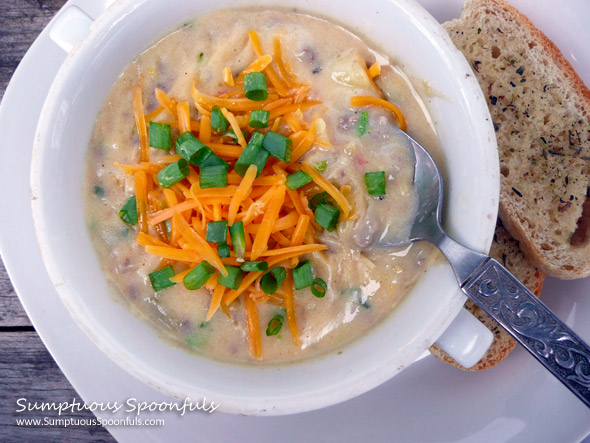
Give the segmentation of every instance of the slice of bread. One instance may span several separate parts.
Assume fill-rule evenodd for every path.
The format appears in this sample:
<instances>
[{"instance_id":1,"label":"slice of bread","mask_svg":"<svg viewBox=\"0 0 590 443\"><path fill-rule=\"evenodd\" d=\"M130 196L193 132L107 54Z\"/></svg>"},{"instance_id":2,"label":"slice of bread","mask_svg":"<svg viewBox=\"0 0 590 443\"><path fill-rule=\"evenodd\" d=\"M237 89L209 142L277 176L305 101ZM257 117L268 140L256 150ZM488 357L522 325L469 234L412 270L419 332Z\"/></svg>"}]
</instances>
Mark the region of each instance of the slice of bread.
<instances>
[{"instance_id":1,"label":"slice of bread","mask_svg":"<svg viewBox=\"0 0 590 443\"><path fill-rule=\"evenodd\" d=\"M453 41L464 54L471 65L487 99L497 136L500 159L501 185L499 214L507 230L518 241L527 258L547 274L564 279L590 276L590 203L585 203L590 192L590 92L555 45L522 14L503 0L473 0L466 3L460 18L443 24Z\"/></svg>"},{"instance_id":2,"label":"slice of bread","mask_svg":"<svg viewBox=\"0 0 590 443\"><path fill-rule=\"evenodd\" d=\"M517 243L506 231L498 219L490 255L498 260L536 295L540 294L545 276L529 262L525 258ZM487 369L497 365L509 355L516 345L516 341L494 320L472 302L468 300L465 307L489 329L494 333L494 341L483 358L473 367L466 369L460 365L435 344L430 348L430 352L436 357L444 362L465 370L474 371Z\"/></svg>"}]
</instances>

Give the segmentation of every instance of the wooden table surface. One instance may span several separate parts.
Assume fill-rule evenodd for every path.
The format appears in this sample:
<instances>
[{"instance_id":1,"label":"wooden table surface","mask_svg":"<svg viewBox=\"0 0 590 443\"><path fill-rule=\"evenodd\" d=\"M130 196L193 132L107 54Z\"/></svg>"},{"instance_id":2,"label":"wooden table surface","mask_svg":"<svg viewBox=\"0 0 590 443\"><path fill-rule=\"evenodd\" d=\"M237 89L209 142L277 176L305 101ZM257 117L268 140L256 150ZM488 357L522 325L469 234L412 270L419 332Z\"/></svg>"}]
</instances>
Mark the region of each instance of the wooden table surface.
<instances>
[{"instance_id":1,"label":"wooden table surface","mask_svg":"<svg viewBox=\"0 0 590 443\"><path fill-rule=\"evenodd\" d=\"M0 441L6 442L19 441L73 441L114 442L107 430L99 426L89 427L26 427L16 426L16 417L39 417L39 413L17 414L17 399L24 397L33 402L70 402L75 398L78 402L82 401L58 367L44 346L23 309L3 266L0 262L0 399ZM3 96L9 81L18 64L32 43L54 15L64 4L66 0L0 0L0 101ZM91 412L67 415L70 418L94 418ZM48 412L46 416L56 416Z\"/></svg>"}]
</instances>

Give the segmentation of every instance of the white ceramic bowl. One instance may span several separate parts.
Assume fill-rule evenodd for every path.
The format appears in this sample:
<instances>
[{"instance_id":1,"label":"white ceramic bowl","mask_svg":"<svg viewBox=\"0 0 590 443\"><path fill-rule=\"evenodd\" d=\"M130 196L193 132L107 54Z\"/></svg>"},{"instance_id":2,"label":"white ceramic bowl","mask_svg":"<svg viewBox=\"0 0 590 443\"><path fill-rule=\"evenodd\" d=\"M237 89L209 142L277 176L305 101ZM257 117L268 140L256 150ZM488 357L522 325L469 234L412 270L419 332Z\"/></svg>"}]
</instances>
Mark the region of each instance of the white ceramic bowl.
<instances>
[{"instance_id":1,"label":"white ceramic bowl","mask_svg":"<svg viewBox=\"0 0 590 443\"><path fill-rule=\"evenodd\" d=\"M432 267L388 319L348 346L341 354L331 353L319 358L291 365L259 367L224 363L190 354L160 339L153 329L135 316L113 296L97 260L86 229L81 190L87 148L95 118L117 76L143 49L191 17L226 8L258 5L272 7L292 7L318 16L327 17L378 44L406 71L426 80L440 94L427 100L446 158L446 210L445 225L449 234L468 246L485 252L489 247L494 230L498 198L498 164L494 133L483 96L469 66L436 21L412 0L314 1L272 0L169 0L165 4L159 0L120 0L95 21L88 36L71 53L59 72L45 103L38 126L31 173L32 203L38 239L49 274L61 298L78 324L105 353L127 371L156 388L176 397L207 398L221 404L221 411L248 414L287 414L328 406L360 394L382 383L416 360L439 336L456 316L464 302L450 268L444 265Z\"/></svg>"}]
</instances>

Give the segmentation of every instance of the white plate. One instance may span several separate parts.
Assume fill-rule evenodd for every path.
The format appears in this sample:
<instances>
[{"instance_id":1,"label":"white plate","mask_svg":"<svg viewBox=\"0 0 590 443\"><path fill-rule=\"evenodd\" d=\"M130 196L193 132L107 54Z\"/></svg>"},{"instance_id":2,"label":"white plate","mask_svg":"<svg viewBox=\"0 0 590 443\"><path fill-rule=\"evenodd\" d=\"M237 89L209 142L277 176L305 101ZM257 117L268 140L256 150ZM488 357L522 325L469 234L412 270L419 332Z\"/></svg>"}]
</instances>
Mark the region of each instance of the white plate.
<instances>
[{"instance_id":1,"label":"white plate","mask_svg":"<svg viewBox=\"0 0 590 443\"><path fill-rule=\"evenodd\" d=\"M590 433L590 412L519 347L502 365L491 370L477 373L464 373L443 364L431 357L421 360L382 386L360 397L336 406L309 413L283 417L262 418L231 416L217 413L210 415L193 413L188 416L158 413L150 417L165 418L165 427L118 427L108 429L120 441L143 441L184 438L203 441L230 441L248 436L257 441L296 440L337 441L356 441L371 438L378 441L578 441ZM4 135L0 145L7 154L0 164L0 176L4 178L0 208L5 216L0 223L0 245L3 259L22 302L38 332L60 367L85 401L122 401L132 397L142 401L165 401L169 399L126 374L100 352L74 323L62 305L47 276L36 244L29 201L28 171L35 124L47 91L64 55L49 39L45 30L27 53L6 91L0 112L0 126ZM513 4L530 17L562 50L586 82L590 85L590 54L586 48L590 35L582 18L590 16L590 4L584 0L573 0L559 5L558 13L552 0L512 0ZM590 279L569 282L547 281L543 297L550 307L585 339L590 342ZM421 0L422 4L440 21L459 16L461 0ZM77 5L95 18L109 0L73 0L67 3ZM101 418L113 418L110 414L102 413Z\"/></svg>"}]
</instances>

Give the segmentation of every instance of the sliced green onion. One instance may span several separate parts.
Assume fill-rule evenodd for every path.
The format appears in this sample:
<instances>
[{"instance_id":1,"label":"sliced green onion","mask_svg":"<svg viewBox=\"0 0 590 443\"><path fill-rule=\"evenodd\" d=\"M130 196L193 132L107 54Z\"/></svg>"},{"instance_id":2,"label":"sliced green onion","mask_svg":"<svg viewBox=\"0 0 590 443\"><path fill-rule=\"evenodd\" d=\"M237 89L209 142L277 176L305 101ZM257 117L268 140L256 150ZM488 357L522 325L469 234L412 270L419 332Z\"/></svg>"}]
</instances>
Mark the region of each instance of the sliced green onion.
<instances>
[{"instance_id":1,"label":"sliced green onion","mask_svg":"<svg viewBox=\"0 0 590 443\"><path fill-rule=\"evenodd\" d=\"M316 223L317 223L328 231L331 232L336 228L340 214L340 210L331 205L327 203L321 203L317 205L315 212L315 219Z\"/></svg>"},{"instance_id":2,"label":"sliced green onion","mask_svg":"<svg viewBox=\"0 0 590 443\"><path fill-rule=\"evenodd\" d=\"M257 131L254 131L248 143L248 145L250 145L258 147L262 147L263 142L265 137L265 135Z\"/></svg>"},{"instance_id":3,"label":"sliced green onion","mask_svg":"<svg viewBox=\"0 0 590 443\"><path fill-rule=\"evenodd\" d=\"M208 147L191 132L187 131L182 133L176 140L175 146L177 154L179 155L192 165L198 165L199 160L203 158L206 154Z\"/></svg>"},{"instance_id":4,"label":"sliced green onion","mask_svg":"<svg viewBox=\"0 0 590 443\"><path fill-rule=\"evenodd\" d=\"M269 322L266 331L266 335L269 336L273 336L277 334L278 334L282 327L284 321L284 317L282 315L278 314L277 313Z\"/></svg>"},{"instance_id":5,"label":"sliced green onion","mask_svg":"<svg viewBox=\"0 0 590 443\"><path fill-rule=\"evenodd\" d=\"M327 290L327 285L325 281L323 279L319 278L315 278L312 283L311 287L311 291L314 296L318 298L323 298Z\"/></svg>"},{"instance_id":6,"label":"sliced green onion","mask_svg":"<svg viewBox=\"0 0 590 443\"><path fill-rule=\"evenodd\" d=\"M227 243L227 237L228 225L227 220L222 220L220 221L213 221L207 223L206 237L206 241L212 243L224 244Z\"/></svg>"},{"instance_id":7,"label":"sliced green onion","mask_svg":"<svg viewBox=\"0 0 590 443\"><path fill-rule=\"evenodd\" d=\"M160 184L163 188L167 188L177 183L188 176L190 171L187 161L184 159L179 159L178 161L171 164L159 171L157 177Z\"/></svg>"},{"instance_id":8,"label":"sliced green onion","mask_svg":"<svg viewBox=\"0 0 590 443\"><path fill-rule=\"evenodd\" d=\"M375 172L371 172L365 173L364 177L367 189L368 195L374 195L378 196L386 194L386 184L385 171L377 171Z\"/></svg>"},{"instance_id":9,"label":"sliced green onion","mask_svg":"<svg viewBox=\"0 0 590 443\"><path fill-rule=\"evenodd\" d=\"M363 111L358 121L357 128L357 133L358 137L362 136L366 133L367 129L368 121L368 113L364 111Z\"/></svg>"},{"instance_id":10,"label":"sliced green onion","mask_svg":"<svg viewBox=\"0 0 590 443\"><path fill-rule=\"evenodd\" d=\"M314 280L310 261L306 260L307 261L302 262L293 269L293 278L296 290L302 289L308 287L312 285Z\"/></svg>"},{"instance_id":11,"label":"sliced green onion","mask_svg":"<svg viewBox=\"0 0 590 443\"><path fill-rule=\"evenodd\" d=\"M263 169L269 157L269 152L261 148L265 137L262 133L255 131L252 135L247 145L243 150L240 156L233 167L236 173L243 177L251 164L257 165L257 176L259 176Z\"/></svg>"},{"instance_id":12,"label":"sliced green onion","mask_svg":"<svg viewBox=\"0 0 590 443\"><path fill-rule=\"evenodd\" d=\"M266 164L268 160L270 155L267 151L262 148L259 148L255 155L254 160L252 164L256 165L257 169L257 172L256 177L258 177L262 171Z\"/></svg>"},{"instance_id":13,"label":"sliced green onion","mask_svg":"<svg viewBox=\"0 0 590 443\"><path fill-rule=\"evenodd\" d=\"M203 261L196 266L188 273L184 277L183 282L185 287L190 290L195 290L201 288L211 277L215 273L215 268L206 261Z\"/></svg>"},{"instance_id":14,"label":"sliced green onion","mask_svg":"<svg viewBox=\"0 0 590 443\"><path fill-rule=\"evenodd\" d=\"M225 278L221 273L218 273L217 282L223 286L233 289L237 289L241 283L243 274L240 268L232 266L225 265L225 269L227 270L228 274Z\"/></svg>"},{"instance_id":15,"label":"sliced green onion","mask_svg":"<svg viewBox=\"0 0 590 443\"><path fill-rule=\"evenodd\" d=\"M137 211L136 198L135 196L131 196L121 208L119 212L119 217L126 223L132 226L136 224L138 221Z\"/></svg>"},{"instance_id":16,"label":"sliced green onion","mask_svg":"<svg viewBox=\"0 0 590 443\"><path fill-rule=\"evenodd\" d=\"M214 166L223 166L227 169L229 167L228 163L223 160L208 147L205 148L203 156L199 160L197 164L200 168L204 168Z\"/></svg>"},{"instance_id":17,"label":"sliced green onion","mask_svg":"<svg viewBox=\"0 0 590 443\"><path fill-rule=\"evenodd\" d=\"M243 223L242 221L238 221L228 228L229 230L235 254L237 258L241 260L244 258L245 250L245 235Z\"/></svg>"},{"instance_id":18,"label":"sliced green onion","mask_svg":"<svg viewBox=\"0 0 590 443\"><path fill-rule=\"evenodd\" d=\"M166 232L169 238L171 235L172 230L171 227L171 220L169 219L163 221Z\"/></svg>"},{"instance_id":19,"label":"sliced green onion","mask_svg":"<svg viewBox=\"0 0 590 443\"><path fill-rule=\"evenodd\" d=\"M209 188L218 188L227 187L228 183L228 167L224 165L225 166L210 166L201 168L199 176L199 184L202 189Z\"/></svg>"},{"instance_id":20,"label":"sliced green onion","mask_svg":"<svg viewBox=\"0 0 590 443\"><path fill-rule=\"evenodd\" d=\"M250 115L249 126L253 128L257 128L259 129L267 127L269 123L269 119L270 111L266 110L253 110Z\"/></svg>"},{"instance_id":21,"label":"sliced green onion","mask_svg":"<svg viewBox=\"0 0 590 443\"><path fill-rule=\"evenodd\" d=\"M226 162L218 156L207 146L199 140L189 131L187 131L180 135L176 141L175 145L177 153L190 164L197 165L201 168L212 166L227 166Z\"/></svg>"},{"instance_id":22,"label":"sliced green onion","mask_svg":"<svg viewBox=\"0 0 590 443\"><path fill-rule=\"evenodd\" d=\"M220 107L216 105L212 107L211 114L211 127L214 131L219 132L227 131L228 127L228 121L222 113Z\"/></svg>"},{"instance_id":23,"label":"sliced green onion","mask_svg":"<svg viewBox=\"0 0 590 443\"><path fill-rule=\"evenodd\" d=\"M278 289L284 280L286 276L286 271L284 267L276 267L264 274L260 282L261 287L264 293L269 294L274 294Z\"/></svg>"},{"instance_id":24,"label":"sliced green onion","mask_svg":"<svg viewBox=\"0 0 590 443\"><path fill-rule=\"evenodd\" d=\"M327 192L322 192L317 194L316 194L309 200L308 207L313 210L315 210L318 204L324 203L328 196Z\"/></svg>"},{"instance_id":25,"label":"sliced green onion","mask_svg":"<svg viewBox=\"0 0 590 443\"><path fill-rule=\"evenodd\" d=\"M288 164L291 160L292 146L292 140L282 135L272 131L269 131L266 135L263 141L262 147L271 154L270 155Z\"/></svg>"},{"instance_id":26,"label":"sliced green onion","mask_svg":"<svg viewBox=\"0 0 590 443\"><path fill-rule=\"evenodd\" d=\"M252 145L258 147L262 147L263 142L265 137L265 135L257 131L254 131L248 143L248 145Z\"/></svg>"},{"instance_id":27,"label":"sliced green onion","mask_svg":"<svg viewBox=\"0 0 590 443\"><path fill-rule=\"evenodd\" d=\"M222 134L222 137L228 137L237 142L237 137L233 129L231 127L228 131ZM247 133L244 131L242 131L242 133L245 139L247 137Z\"/></svg>"},{"instance_id":28,"label":"sliced green onion","mask_svg":"<svg viewBox=\"0 0 590 443\"><path fill-rule=\"evenodd\" d=\"M262 101L266 100L268 96L267 87L266 77L264 73L258 72L254 72L247 74L244 78L244 89L246 98L255 101Z\"/></svg>"},{"instance_id":29,"label":"sliced green onion","mask_svg":"<svg viewBox=\"0 0 590 443\"><path fill-rule=\"evenodd\" d=\"M171 148L171 125L155 122L149 122L149 146L153 148L163 149L169 151Z\"/></svg>"},{"instance_id":30,"label":"sliced green onion","mask_svg":"<svg viewBox=\"0 0 590 443\"><path fill-rule=\"evenodd\" d=\"M181 134L177 139L175 143L175 148L178 154L191 164L198 165L197 160L204 154L200 151L208 147L199 140L189 131L188 131Z\"/></svg>"},{"instance_id":31,"label":"sliced green onion","mask_svg":"<svg viewBox=\"0 0 590 443\"><path fill-rule=\"evenodd\" d=\"M247 261L243 263L242 263L240 267L243 271L250 272L264 271L268 270L268 263L265 261Z\"/></svg>"},{"instance_id":32,"label":"sliced green onion","mask_svg":"<svg viewBox=\"0 0 590 443\"><path fill-rule=\"evenodd\" d=\"M174 276L174 271L171 265L170 265L158 270L153 272L148 275L152 285L153 289L157 292L164 289L175 285L176 284L169 279Z\"/></svg>"},{"instance_id":33,"label":"sliced green onion","mask_svg":"<svg viewBox=\"0 0 590 443\"><path fill-rule=\"evenodd\" d=\"M94 188L94 194L99 197L104 197L104 194L105 192L103 187L98 185L95 185Z\"/></svg>"},{"instance_id":34,"label":"sliced green onion","mask_svg":"<svg viewBox=\"0 0 590 443\"><path fill-rule=\"evenodd\" d=\"M230 257L230 246L227 244L219 244L217 247L217 252L219 257L221 258L225 258Z\"/></svg>"},{"instance_id":35,"label":"sliced green onion","mask_svg":"<svg viewBox=\"0 0 590 443\"><path fill-rule=\"evenodd\" d=\"M302 170L296 172L287 176L286 184L289 189L294 190L299 188L309 183L313 180L311 176Z\"/></svg>"},{"instance_id":36,"label":"sliced green onion","mask_svg":"<svg viewBox=\"0 0 590 443\"><path fill-rule=\"evenodd\" d=\"M222 134L222 137L227 137L231 138L235 141L237 142L237 137L234 130L231 127L229 130Z\"/></svg>"},{"instance_id":37,"label":"sliced green onion","mask_svg":"<svg viewBox=\"0 0 590 443\"><path fill-rule=\"evenodd\" d=\"M327 166L327 161L323 160L315 164L315 169L320 172L324 172L326 170Z\"/></svg>"},{"instance_id":38,"label":"sliced green onion","mask_svg":"<svg viewBox=\"0 0 590 443\"><path fill-rule=\"evenodd\" d=\"M202 348L206 345L208 341L208 337L205 335L201 333L201 334L194 333L194 334L190 336L186 339L186 343L192 348Z\"/></svg>"}]
</instances>

